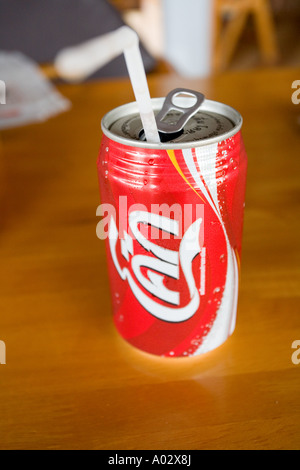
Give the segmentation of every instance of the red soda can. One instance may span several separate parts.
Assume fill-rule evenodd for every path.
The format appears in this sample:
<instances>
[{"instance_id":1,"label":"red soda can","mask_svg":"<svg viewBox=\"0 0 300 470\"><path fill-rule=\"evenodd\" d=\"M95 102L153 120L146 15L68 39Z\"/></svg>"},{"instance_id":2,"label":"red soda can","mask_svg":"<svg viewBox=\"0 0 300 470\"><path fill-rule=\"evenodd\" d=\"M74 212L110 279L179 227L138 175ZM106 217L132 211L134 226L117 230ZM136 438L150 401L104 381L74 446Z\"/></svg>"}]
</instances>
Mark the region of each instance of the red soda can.
<instances>
[{"instance_id":1,"label":"red soda can","mask_svg":"<svg viewBox=\"0 0 300 470\"><path fill-rule=\"evenodd\" d=\"M236 110L222 103L205 100L200 107L176 133L164 135L166 142L157 145L142 141L141 122L135 102L110 111L102 120L103 137L97 165L101 192L101 202L97 214L103 217L97 227L98 238L106 238L106 244L114 323L121 336L134 347L149 353L166 357L180 357L195 356L217 348L232 334L235 328L238 296L242 233L246 181L247 158L241 134L242 117ZM180 110L190 106L191 97L177 98L181 104L165 113L163 120L167 128L181 117ZM164 99L152 99L155 113L163 108Z\"/></svg>"}]
</instances>

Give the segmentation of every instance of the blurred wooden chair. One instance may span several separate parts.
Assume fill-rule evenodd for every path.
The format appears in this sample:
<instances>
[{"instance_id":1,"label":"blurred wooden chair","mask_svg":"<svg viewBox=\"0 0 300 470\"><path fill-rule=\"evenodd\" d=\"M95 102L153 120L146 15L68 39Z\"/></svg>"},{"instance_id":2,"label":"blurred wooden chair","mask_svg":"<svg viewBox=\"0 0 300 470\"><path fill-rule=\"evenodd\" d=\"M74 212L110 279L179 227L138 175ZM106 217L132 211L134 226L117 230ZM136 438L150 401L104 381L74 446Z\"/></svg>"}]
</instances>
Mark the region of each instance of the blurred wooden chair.
<instances>
[{"instance_id":1,"label":"blurred wooden chair","mask_svg":"<svg viewBox=\"0 0 300 470\"><path fill-rule=\"evenodd\" d=\"M264 63L268 64L272 64L276 63L279 57L279 53L274 22L272 16L272 12L269 0L215 0L215 36L214 69L216 72L225 70L228 66L238 44L240 38L249 16L252 15L254 18L261 56Z\"/></svg>"}]
</instances>

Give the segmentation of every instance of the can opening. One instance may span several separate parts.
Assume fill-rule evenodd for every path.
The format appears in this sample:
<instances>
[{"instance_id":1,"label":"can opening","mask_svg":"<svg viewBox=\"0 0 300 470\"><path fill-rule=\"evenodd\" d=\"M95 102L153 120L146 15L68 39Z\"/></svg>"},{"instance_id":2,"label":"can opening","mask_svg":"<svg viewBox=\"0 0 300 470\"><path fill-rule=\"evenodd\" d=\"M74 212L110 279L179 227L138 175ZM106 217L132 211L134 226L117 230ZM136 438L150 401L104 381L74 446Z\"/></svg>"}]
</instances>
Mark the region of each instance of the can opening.
<instances>
[{"instance_id":1,"label":"can opening","mask_svg":"<svg viewBox=\"0 0 300 470\"><path fill-rule=\"evenodd\" d=\"M184 133L184 129L181 129L180 131L173 133L169 133L159 132L159 135L161 143L165 143L170 142L170 141L179 137ZM139 140L143 142L146 142L146 138L145 133L143 129L141 129L141 131L139 133Z\"/></svg>"}]
</instances>

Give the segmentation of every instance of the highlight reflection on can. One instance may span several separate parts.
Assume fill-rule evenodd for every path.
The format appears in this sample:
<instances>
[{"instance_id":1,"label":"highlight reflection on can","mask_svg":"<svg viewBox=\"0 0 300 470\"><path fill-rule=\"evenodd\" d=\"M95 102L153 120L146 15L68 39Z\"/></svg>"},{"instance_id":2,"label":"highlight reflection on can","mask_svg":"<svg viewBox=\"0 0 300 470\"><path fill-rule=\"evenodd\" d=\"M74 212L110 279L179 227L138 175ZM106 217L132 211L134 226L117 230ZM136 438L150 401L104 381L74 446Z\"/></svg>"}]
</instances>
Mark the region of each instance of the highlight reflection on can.
<instances>
[{"instance_id":1,"label":"highlight reflection on can","mask_svg":"<svg viewBox=\"0 0 300 470\"><path fill-rule=\"evenodd\" d=\"M236 320L247 162L247 158L241 134L242 118L236 110L224 104L206 100L198 111L186 123L183 130L173 135L173 139L158 145L141 141L141 123L135 102L110 111L102 120L103 137L98 164L102 203L108 214L102 222L107 228L106 246L115 326L122 337L135 347L149 353L167 357L194 356L214 349L223 343L234 331ZM172 109L163 121L171 124L180 118L180 111ZM153 99L153 105L156 112L162 109L164 99ZM178 98L182 106L189 107L191 98Z\"/></svg>"}]
</instances>

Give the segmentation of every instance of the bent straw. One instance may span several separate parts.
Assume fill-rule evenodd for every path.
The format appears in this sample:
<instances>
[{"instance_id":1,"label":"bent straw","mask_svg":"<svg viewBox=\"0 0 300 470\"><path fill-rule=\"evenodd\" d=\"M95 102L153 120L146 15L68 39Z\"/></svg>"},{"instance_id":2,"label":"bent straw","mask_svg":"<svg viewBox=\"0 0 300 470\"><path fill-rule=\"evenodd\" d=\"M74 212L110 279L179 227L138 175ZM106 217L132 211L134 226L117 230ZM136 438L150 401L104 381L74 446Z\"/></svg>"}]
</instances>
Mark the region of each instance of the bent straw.
<instances>
[{"instance_id":1,"label":"bent straw","mask_svg":"<svg viewBox=\"0 0 300 470\"><path fill-rule=\"evenodd\" d=\"M146 75L139 47L139 37L130 27L124 26L115 31L89 41L80 45L62 50L57 56L54 63L56 69L60 76L70 81L79 81L90 75L121 54L124 53L126 63L132 86L138 106L147 142L160 143L159 135L152 106Z\"/></svg>"}]
</instances>

